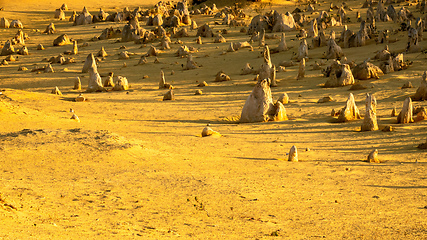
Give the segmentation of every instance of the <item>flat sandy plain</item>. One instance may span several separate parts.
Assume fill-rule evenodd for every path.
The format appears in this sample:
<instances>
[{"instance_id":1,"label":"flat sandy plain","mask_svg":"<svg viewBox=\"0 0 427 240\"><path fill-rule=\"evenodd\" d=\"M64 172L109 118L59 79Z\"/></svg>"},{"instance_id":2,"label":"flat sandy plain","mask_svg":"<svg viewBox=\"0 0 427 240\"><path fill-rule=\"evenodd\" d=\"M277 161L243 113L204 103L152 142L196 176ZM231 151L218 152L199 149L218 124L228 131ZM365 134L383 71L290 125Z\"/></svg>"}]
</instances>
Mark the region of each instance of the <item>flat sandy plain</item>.
<instances>
[{"instance_id":1,"label":"flat sandy plain","mask_svg":"<svg viewBox=\"0 0 427 240\"><path fill-rule=\"evenodd\" d=\"M91 42L106 27L122 28L125 23L101 23L74 27L70 22L54 20L54 11L64 2L40 0L36 1L0 1L0 17L21 20L30 39L25 42L31 54L0 68L0 168L0 239L163 239L167 238L202 239L427 239L427 153L415 147L426 140L426 121L408 124L396 124L396 118L389 115L394 106L400 111L405 98L415 93L426 67L426 54L405 54L404 58L413 61L411 68L362 82L370 88L352 92L363 115L366 92L374 94L378 102L377 115L380 128L391 124L395 132L360 132L361 120L345 123L333 123L330 110L344 107L351 86L329 89L320 87L326 80L319 70L311 70L311 64L320 59L326 47L310 49L305 79L296 81L298 66L288 67L286 72L278 72L279 87L271 89L275 100L286 91L291 101L285 106L290 120L281 122L240 124L235 121L255 84L253 75L239 75L246 62L257 68L262 64L261 49L254 43L254 51L242 50L222 55L229 43L215 44L211 38L205 38L203 45L195 45L195 31L190 31L190 37L181 39L185 44L200 49L192 56L203 67L183 72L181 66L187 59L174 56L179 44L160 54L158 64L150 56L146 65L135 65L149 47L130 42L117 44L115 39ZM72 90L75 76L81 77L84 91L89 76L80 72L88 53L96 53L103 45L109 55L98 67L101 75L110 72L127 77L132 87L128 91L84 94L90 102L73 102L80 91ZM53 64L54 73L17 72L19 65L31 70L34 64L43 65L42 59L70 50L73 46L52 47L53 39L63 33L90 44L86 47L80 47L75 64L63 65ZM81 11L84 4L93 15L101 7L108 12L152 4L156 1L88 1L67 2L70 10L66 12L67 19L73 10ZM370 39L365 47L343 49L348 59L359 63L385 47ZM290 50L272 55L273 64L289 59L298 46L297 31L285 33ZM157 89L161 70L165 71L166 81L175 85L176 101L161 101L166 90ZM227 41L248 41L251 37L239 32L240 27L232 28L211 24L214 30L228 29ZM351 22L348 27L356 32L360 27L355 18L358 9L366 17L366 9L360 9L363 1L349 1ZM390 37L397 40L389 45L391 51L402 52L406 46L407 32L398 32ZM201 138L201 131L208 123L223 136ZM281 12L292 11L296 6L295 1L282 4L275 3L270 7ZM286 154L293 144L299 149L299 162L288 162ZM381 164L363 162L372 149L378 149ZM0 29L1 44L14 36L18 29ZM121 45L137 55L128 60L118 60ZM215 74L222 69L233 80L219 83L214 82ZM199 26L206 22L221 21L212 16L194 16ZM40 34L51 21L59 31L52 35ZM197 84L205 80L210 85L203 88L203 95L196 96ZM396 23L377 23L379 29L398 29ZM320 104L315 102L328 94L336 101ZM70 108L74 110L82 122L71 120ZM416 88L400 89L408 79ZM57 85L64 96L49 94ZM279 39L266 39L267 44L276 47ZM329 1L316 6L321 10L329 9ZM47 48L43 52L35 49L40 42ZM342 27L334 27L337 36L341 35ZM422 15L410 5L410 9L417 17ZM247 10L248 15L255 16L254 7ZM414 102L418 106L426 106L426 102ZM315 13L306 15L312 18L319 15ZM421 48L427 48L425 40ZM403 3L394 7L399 10Z\"/></svg>"}]
</instances>

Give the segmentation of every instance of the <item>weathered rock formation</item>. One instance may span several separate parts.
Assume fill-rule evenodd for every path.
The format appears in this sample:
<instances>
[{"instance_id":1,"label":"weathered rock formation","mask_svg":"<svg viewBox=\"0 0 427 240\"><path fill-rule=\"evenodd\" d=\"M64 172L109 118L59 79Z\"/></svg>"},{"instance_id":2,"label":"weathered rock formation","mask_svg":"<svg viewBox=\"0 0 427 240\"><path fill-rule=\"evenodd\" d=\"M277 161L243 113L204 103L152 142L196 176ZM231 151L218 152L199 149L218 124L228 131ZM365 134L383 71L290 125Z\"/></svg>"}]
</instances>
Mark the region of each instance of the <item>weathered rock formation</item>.
<instances>
[{"instance_id":1,"label":"weathered rock formation","mask_svg":"<svg viewBox=\"0 0 427 240\"><path fill-rule=\"evenodd\" d=\"M61 9L56 9L55 12L54 18L60 20L65 20L65 12Z\"/></svg>"},{"instance_id":2,"label":"weathered rock formation","mask_svg":"<svg viewBox=\"0 0 427 240\"><path fill-rule=\"evenodd\" d=\"M158 56L159 54L159 52L152 44L149 49L145 55L146 57L153 56Z\"/></svg>"},{"instance_id":3,"label":"weathered rock formation","mask_svg":"<svg viewBox=\"0 0 427 240\"><path fill-rule=\"evenodd\" d=\"M198 65L194 62L191 54L188 54L187 58L187 62L185 66L184 65L184 70L189 70L198 68Z\"/></svg>"},{"instance_id":4,"label":"weathered rock formation","mask_svg":"<svg viewBox=\"0 0 427 240\"><path fill-rule=\"evenodd\" d=\"M89 72L90 67L91 68L95 68L97 71L96 62L94 56L91 52L87 57L84 64L82 69L82 73L85 73Z\"/></svg>"},{"instance_id":5,"label":"weathered rock formation","mask_svg":"<svg viewBox=\"0 0 427 240\"><path fill-rule=\"evenodd\" d=\"M202 131L202 137L213 136L220 136L220 133L215 131L211 128L210 127L209 123Z\"/></svg>"},{"instance_id":6,"label":"weathered rock formation","mask_svg":"<svg viewBox=\"0 0 427 240\"><path fill-rule=\"evenodd\" d=\"M114 91L125 91L129 89L129 86L127 78L122 76L117 76L117 81L116 79L115 86L113 88Z\"/></svg>"},{"instance_id":7,"label":"weathered rock formation","mask_svg":"<svg viewBox=\"0 0 427 240\"><path fill-rule=\"evenodd\" d=\"M90 14L86 8L87 7L84 7L81 13L75 17L75 19L73 25L82 25L91 24L92 22L92 18L93 18L91 14Z\"/></svg>"},{"instance_id":8,"label":"weathered rock formation","mask_svg":"<svg viewBox=\"0 0 427 240\"><path fill-rule=\"evenodd\" d=\"M175 100L174 90L172 89L170 90L166 93L164 94L163 101L171 100Z\"/></svg>"},{"instance_id":9,"label":"weathered rock formation","mask_svg":"<svg viewBox=\"0 0 427 240\"><path fill-rule=\"evenodd\" d=\"M10 23L10 27L13 28L24 28L24 27L21 21L19 20L14 20Z\"/></svg>"},{"instance_id":10,"label":"weathered rock formation","mask_svg":"<svg viewBox=\"0 0 427 240\"><path fill-rule=\"evenodd\" d=\"M282 121L287 120L286 111L282 103L278 101L274 105L272 98L270 86L270 79L266 78L258 81L252 92L247 99L243 108L241 115L240 122L244 123L253 122L264 122L273 120L276 121Z\"/></svg>"},{"instance_id":11,"label":"weathered rock formation","mask_svg":"<svg viewBox=\"0 0 427 240\"><path fill-rule=\"evenodd\" d=\"M29 55L29 52L27 47L25 46L23 46L23 47L19 49L17 53L20 55Z\"/></svg>"},{"instance_id":12,"label":"weathered rock formation","mask_svg":"<svg viewBox=\"0 0 427 240\"><path fill-rule=\"evenodd\" d=\"M378 130L378 127L376 115L376 106L377 104L375 96L371 94L367 94L365 102L365 116L361 127L361 131L374 131Z\"/></svg>"},{"instance_id":13,"label":"weathered rock formation","mask_svg":"<svg viewBox=\"0 0 427 240\"><path fill-rule=\"evenodd\" d=\"M73 43L71 42L70 39L67 34L62 34L53 41L53 46L61 46L71 44Z\"/></svg>"},{"instance_id":14,"label":"weathered rock formation","mask_svg":"<svg viewBox=\"0 0 427 240\"><path fill-rule=\"evenodd\" d=\"M283 93L279 98L277 101L281 102L283 104L288 104L289 102L289 98L287 94L288 93Z\"/></svg>"},{"instance_id":15,"label":"weathered rock formation","mask_svg":"<svg viewBox=\"0 0 427 240\"><path fill-rule=\"evenodd\" d=\"M226 42L226 39L220 34L218 34L215 39L214 42L217 43L222 43Z\"/></svg>"},{"instance_id":16,"label":"weathered rock formation","mask_svg":"<svg viewBox=\"0 0 427 240\"><path fill-rule=\"evenodd\" d=\"M350 93L349 96L348 101L347 99L346 106L341 110L341 114L338 117L338 122L346 122L359 119L361 118L360 115L359 111L355 103L354 97L352 93Z\"/></svg>"},{"instance_id":17,"label":"weathered rock formation","mask_svg":"<svg viewBox=\"0 0 427 240\"><path fill-rule=\"evenodd\" d=\"M304 58L308 58L308 47L306 39L305 39L303 40L302 40L298 49L298 51L296 57L297 60L300 61Z\"/></svg>"},{"instance_id":18,"label":"weathered rock formation","mask_svg":"<svg viewBox=\"0 0 427 240\"><path fill-rule=\"evenodd\" d=\"M173 86L171 84L167 83L165 79L164 72L161 70L160 74L159 89L173 89Z\"/></svg>"},{"instance_id":19,"label":"weathered rock formation","mask_svg":"<svg viewBox=\"0 0 427 240\"><path fill-rule=\"evenodd\" d=\"M10 55L16 52L15 51L15 50L13 46L10 41L11 40L7 40L7 41L3 47L0 55L3 56Z\"/></svg>"},{"instance_id":20,"label":"weathered rock formation","mask_svg":"<svg viewBox=\"0 0 427 240\"><path fill-rule=\"evenodd\" d=\"M367 158L367 162L374 163L380 163L380 162L378 158L378 150L376 149L374 150L369 154Z\"/></svg>"},{"instance_id":21,"label":"weathered rock formation","mask_svg":"<svg viewBox=\"0 0 427 240\"><path fill-rule=\"evenodd\" d=\"M54 25L54 23L50 23L46 28L44 32L42 32L48 34L52 34L56 33L56 29Z\"/></svg>"},{"instance_id":22,"label":"weathered rock formation","mask_svg":"<svg viewBox=\"0 0 427 240\"><path fill-rule=\"evenodd\" d=\"M282 33L281 36L281 40L277 48L275 48L271 49L271 53L275 53L284 51L288 50L288 49L285 39L285 33Z\"/></svg>"},{"instance_id":23,"label":"weathered rock formation","mask_svg":"<svg viewBox=\"0 0 427 240\"><path fill-rule=\"evenodd\" d=\"M260 68L259 75L259 79L261 80L269 78L270 80L271 87L275 87L277 86L276 77L276 69L274 65L271 62L269 47L267 46L264 47L263 56L263 63Z\"/></svg>"},{"instance_id":24,"label":"weathered rock formation","mask_svg":"<svg viewBox=\"0 0 427 240\"><path fill-rule=\"evenodd\" d=\"M214 81L217 82L230 81L231 79L230 77L221 70L222 71L219 71L216 75L216 77Z\"/></svg>"},{"instance_id":25,"label":"weathered rock formation","mask_svg":"<svg viewBox=\"0 0 427 240\"><path fill-rule=\"evenodd\" d=\"M337 59L339 60L344 54L340 46L336 44L335 39L331 38L330 38L327 43L327 51L325 54L325 58L328 59Z\"/></svg>"},{"instance_id":26,"label":"weathered rock formation","mask_svg":"<svg viewBox=\"0 0 427 240\"><path fill-rule=\"evenodd\" d=\"M272 29L272 32L281 32L290 31L294 30L296 26L295 21L291 13L287 12L284 14L276 14L274 17L275 22Z\"/></svg>"},{"instance_id":27,"label":"weathered rock formation","mask_svg":"<svg viewBox=\"0 0 427 240\"><path fill-rule=\"evenodd\" d=\"M114 79L114 73L112 72L110 72L108 77L105 80L103 84L104 87L113 87L115 86Z\"/></svg>"},{"instance_id":28,"label":"weathered rock formation","mask_svg":"<svg viewBox=\"0 0 427 240\"><path fill-rule=\"evenodd\" d=\"M293 145L290 150L289 152L288 161L297 162L298 162L298 158L297 147L294 145Z\"/></svg>"},{"instance_id":29,"label":"weathered rock formation","mask_svg":"<svg viewBox=\"0 0 427 240\"><path fill-rule=\"evenodd\" d=\"M412 116L413 116L413 112L412 101L410 97L409 97L404 100L403 106L401 111L397 117L397 123L405 124L406 123L410 123L414 122Z\"/></svg>"},{"instance_id":30,"label":"weathered rock formation","mask_svg":"<svg viewBox=\"0 0 427 240\"><path fill-rule=\"evenodd\" d=\"M139 60L137 65L143 65L147 63L148 62L145 56L141 56L140 60Z\"/></svg>"},{"instance_id":31,"label":"weathered rock formation","mask_svg":"<svg viewBox=\"0 0 427 240\"><path fill-rule=\"evenodd\" d=\"M54 73L54 70L50 63L44 68L44 73Z\"/></svg>"},{"instance_id":32,"label":"weathered rock formation","mask_svg":"<svg viewBox=\"0 0 427 240\"><path fill-rule=\"evenodd\" d=\"M87 92L98 92L105 91L105 88L103 87L102 80L97 70L97 68L95 63L93 63L93 64L88 70L89 74L88 87L86 91Z\"/></svg>"},{"instance_id":33,"label":"weathered rock formation","mask_svg":"<svg viewBox=\"0 0 427 240\"><path fill-rule=\"evenodd\" d=\"M412 100L417 101L427 100L427 72L426 70L423 74L422 79L420 85L417 90L414 96L412 96Z\"/></svg>"},{"instance_id":34,"label":"weathered rock formation","mask_svg":"<svg viewBox=\"0 0 427 240\"><path fill-rule=\"evenodd\" d=\"M97 55L95 56L103 58L109 55L107 53L104 48L105 47L101 47L101 50L97 52L99 53L95 54Z\"/></svg>"},{"instance_id":35,"label":"weathered rock formation","mask_svg":"<svg viewBox=\"0 0 427 240\"><path fill-rule=\"evenodd\" d=\"M324 75L329 78L326 82L324 86L327 87L339 87L347 85L351 85L354 84L354 78L349 65L347 64L341 64L338 60L334 60L334 62L324 71Z\"/></svg>"},{"instance_id":36,"label":"weathered rock formation","mask_svg":"<svg viewBox=\"0 0 427 240\"><path fill-rule=\"evenodd\" d=\"M74 86L73 89L76 90L81 90L81 81L79 77L76 77L74 82Z\"/></svg>"},{"instance_id":37,"label":"weathered rock formation","mask_svg":"<svg viewBox=\"0 0 427 240\"><path fill-rule=\"evenodd\" d=\"M10 22L5 18L3 16L0 20L0 28L9 28L10 26Z\"/></svg>"},{"instance_id":38,"label":"weathered rock formation","mask_svg":"<svg viewBox=\"0 0 427 240\"><path fill-rule=\"evenodd\" d=\"M408 41L407 43L406 52L411 53L420 52L421 48L419 44L419 37L417 29L413 28L410 28L408 31Z\"/></svg>"},{"instance_id":39,"label":"weathered rock formation","mask_svg":"<svg viewBox=\"0 0 427 240\"><path fill-rule=\"evenodd\" d=\"M241 75L245 75L252 74L254 72L253 67L251 67L249 63L246 63L245 67L241 70Z\"/></svg>"},{"instance_id":40,"label":"weathered rock formation","mask_svg":"<svg viewBox=\"0 0 427 240\"><path fill-rule=\"evenodd\" d=\"M58 95L62 95L62 94L58 87L56 85L55 90L54 88L51 92L51 94Z\"/></svg>"},{"instance_id":41,"label":"weathered rock formation","mask_svg":"<svg viewBox=\"0 0 427 240\"><path fill-rule=\"evenodd\" d=\"M205 24L199 27L197 32L196 37L200 36L203 37L213 37L214 35L212 30L209 26L208 24Z\"/></svg>"},{"instance_id":42,"label":"weathered rock formation","mask_svg":"<svg viewBox=\"0 0 427 240\"><path fill-rule=\"evenodd\" d=\"M373 64L369 62L369 60L370 59L366 60L362 63L353 68L352 72L355 79L364 80L370 79L372 78L379 79L380 76L384 75L383 71L380 68Z\"/></svg>"}]
</instances>

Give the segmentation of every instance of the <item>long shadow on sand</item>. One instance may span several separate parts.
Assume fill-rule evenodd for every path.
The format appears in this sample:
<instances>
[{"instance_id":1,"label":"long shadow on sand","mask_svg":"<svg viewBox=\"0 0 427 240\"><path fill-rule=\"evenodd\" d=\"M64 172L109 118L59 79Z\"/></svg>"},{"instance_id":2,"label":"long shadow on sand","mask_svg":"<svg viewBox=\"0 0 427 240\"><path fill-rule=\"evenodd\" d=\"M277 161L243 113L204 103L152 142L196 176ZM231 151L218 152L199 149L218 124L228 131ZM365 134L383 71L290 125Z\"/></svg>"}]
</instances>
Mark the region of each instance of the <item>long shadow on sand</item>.
<instances>
[{"instance_id":1,"label":"long shadow on sand","mask_svg":"<svg viewBox=\"0 0 427 240\"><path fill-rule=\"evenodd\" d=\"M382 188L399 189L422 189L427 188L427 186L388 186L384 185L386 186L376 185L363 185L369 187Z\"/></svg>"}]
</instances>

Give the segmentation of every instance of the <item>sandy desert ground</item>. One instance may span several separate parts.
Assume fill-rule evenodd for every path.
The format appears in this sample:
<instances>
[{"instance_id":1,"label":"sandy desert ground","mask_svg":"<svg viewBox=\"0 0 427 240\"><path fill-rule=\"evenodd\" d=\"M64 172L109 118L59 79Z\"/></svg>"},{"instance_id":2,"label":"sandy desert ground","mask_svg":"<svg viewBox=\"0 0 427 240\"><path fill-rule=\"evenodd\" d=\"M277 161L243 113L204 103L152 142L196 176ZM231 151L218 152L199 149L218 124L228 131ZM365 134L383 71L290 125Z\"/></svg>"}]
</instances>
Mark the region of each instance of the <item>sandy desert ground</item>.
<instances>
[{"instance_id":1,"label":"sandy desert ground","mask_svg":"<svg viewBox=\"0 0 427 240\"><path fill-rule=\"evenodd\" d=\"M239 32L240 28L212 24L220 19L204 15L191 16L200 26L208 21L215 31L228 28L227 43L213 43L213 38L203 38L204 44L196 45L196 31L189 31L190 37L180 39L186 45L198 48L193 59L202 67L184 72L181 66L187 60L174 55L180 45L172 38L171 50L160 51L159 63L154 63L154 57L148 57L146 65L135 65L150 46L115 40L89 41L107 27L122 28L127 22L108 22L77 26L69 22L54 19L54 12L63 2L41 0L37 1L0 1L0 17L21 20L30 39L25 42L30 54L0 67L0 233L0 239L164 239L168 238L201 239L427 239L427 151L418 149L417 145L426 141L426 120L408 124L396 124L396 117L389 116L394 106L400 111L405 98L414 94L426 69L427 56L422 53L404 54L404 58L413 62L408 69L361 82L369 88L363 90L349 91L350 86L335 88L321 88L326 79L319 70L312 70L313 61L320 61L326 47L310 49L305 79L297 80L298 64L277 73L278 87L271 89L274 100L286 91L291 101L285 105L289 120L281 122L249 123L241 124L237 121L245 101L255 85L254 75L239 75L247 61L256 69L262 64L261 48L253 42L254 51L243 49L222 55L231 41L248 41L251 36ZM126 77L131 85L130 90L93 93L84 93L89 76L80 72L88 53L96 53L103 45L109 56L99 64L99 73L104 76L109 72ZM361 120L335 124L330 110L343 108L350 92L354 94L360 113L365 114L365 93L375 94L377 101L377 116L380 129L389 124L395 129L391 132L374 131L360 132ZM34 65L43 66L42 60L71 49L72 45L52 47L53 39L64 33L79 41L79 54L75 55L76 63L67 65L53 64L54 73L30 72ZM140 6L146 8L152 7L157 1L87 1L68 2L67 20L73 10L80 12L85 5L92 14L101 7L108 12ZM365 47L343 48L347 59L360 63L385 47L370 39ZM270 55L274 64L290 59L298 48L297 31L286 32L286 40L290 50ZM161 101L166 90L158 90L161 69L165 72L166 81L174 85L176 101ZM390 36L397 41L388 44L391 51L404 52L408 33L400 31ZM348 27L357 32L356 10L366 17L361 1L349 1L351 22ZM276 1L264 10L293 11L298 3ZM18 29L0 29L0 44L12 38ZM299 162L288 162L286 154L294 144L299 150ZM378 149L382 164L363 162L373 149ZM201 137L201 131L208 123L222 137ZM321 1L314 13L306 13L309 18L317 17L320 10L329 10L329 2ZM136 55L127 60L118 60L121 45ZM213 82L219 69L231 76L231 81ZM57 33L50 35L40 34L51 21L56 25ZM377 29L399 29L399 24L377 22ZM260 7L254 3L245 9L249 21ZM74 77L81 77L83 90L73 90ZM335 101L319 104L317 100L330 95ZM74 102L80 92L91 101ZM408 79L416 88L400 89ZM70 107L79 116L80 122L71 119ZM279 39L267 39L266 44L276 47ZM327 36L332 29L339 35L343 27L333 27L326 30ZM407 7L417 16L423 16L413 5ZM62 96L50 94L56 86L62 91ZM47 48L42 51L35 50L40 42ZM201 88L196 84L207 81L208 86ZM414 102L414 105L427 107L425 102ZM20 66L28 67L29 71L17 71ZM197 89L202 89L203 95L193 95ZM422 50L427 48L426 41L421 41ZM396 10L408 3L395 4ZM140 23L146 30L153 28Z\"/></svg>"}]
</instances>

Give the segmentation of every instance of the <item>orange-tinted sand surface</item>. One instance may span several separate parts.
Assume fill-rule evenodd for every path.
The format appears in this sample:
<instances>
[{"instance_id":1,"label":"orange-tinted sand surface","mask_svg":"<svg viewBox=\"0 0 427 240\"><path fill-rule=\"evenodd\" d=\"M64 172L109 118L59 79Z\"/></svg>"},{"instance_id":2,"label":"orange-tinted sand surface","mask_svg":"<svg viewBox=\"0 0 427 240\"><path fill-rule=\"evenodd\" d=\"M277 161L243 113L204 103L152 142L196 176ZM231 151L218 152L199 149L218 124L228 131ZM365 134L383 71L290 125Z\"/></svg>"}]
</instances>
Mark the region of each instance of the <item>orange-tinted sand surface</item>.
<instances>
[{"instance_id":1,"label":"orange-tinted sand surface","mask_svg":"<svg viewBox=\"0 0 427 240\"><path fill-rule=\"evenodd\" d=\"M203 38L203 45L196 45L196 30L188 30L190 37L178 39L184 44L199 49L192 55L200 68L183 72L181 64L186 64L186 58L178 58L175 53L181 45L172 37L171 50L162 50L158 57L159 63L154 63L155 57L148 57L146 65L136 65L152 44L118 43L116 39L90 41L108 27L122 29L126 22L107 22L77 26L68 21L72 11L80 12L85 5L93 15L101 8L108 12L120 11L127 6L132 10L138 6L148 10L157 1L67 1L66 21L54 20L54 12L64 2L52 1L0 1L0 16L11 20L20 19L24 25L23 31L31 38L25 41L31 55L13 55L19 59L0 68L0 239L274 239L427 239L427 152L416 147L426 141L426 120L408 124L399 124L390 115L394 106L399 112L405 99L415 93L426 67L426 55L419 53L404 54L404 58L413 62L408 69L384 75L379 78L361 81L368 89L349 91L350 86L335 88L321 88L327 79L319 70L312 70L312 64L320 60L327 47L310 49L304 80L296 80L298 65L287 67L285 72L277 72L278 87L271 89L274 101L283 93L289 94L289 104L285 105L289 120L281 122L251 123L239 124L238 120L244 103L255 85L254 75L239 75L247 62L257 70L263 61L257 42L252 44L254 50L243 49L225 54L230 42L249 41L250 36L240 32L240 28L214 24L223 20L205 15L191 16L200 26L208 22L215 32L227 28L226 43L214 43L214 38ZM86 55L100 51L102 46L109 55L97 67L104 80L109 72L128 78L130 90L93 93L84 93L90 75L81 72ZM359 132L363 119L344 123L335 123L330 111L343 108L351 91L361 114L365 115L365 97L368 92L376 96L379 131ZM53 39L64 33L78 41L79 53L74 56L76 63L67 65L53 64L54 73L31 72L34 67L47 65L43 60L72 49L72 45L52 47ZM371 38L364 47L342 48L348 59L360 63L385 47ZM265 3L247 4L247 23L256 14L255 9L292 11L298 6L296 2L281 3L277 1L269 5ZM291 59L300 42L296 31L286 32L286 40L290 50L270 55L274 64ZM358 31L360 26L355 17L358 10L365 19L366 9L361 9L363 1L349 1L349 30ZM391 33L390 51L404 52L408 33L400 31ZM161 69L165 74L166 81L174 86L176 101L161 101L167 90L158 88ZM17 29L0 29L0 41L2 45L16 34ZM380 163L364 163L370 151L378 148ZM294 145L298 148L299 162L288 162L287 152ZM319 15L319 10L329 10L329 2L320 2L315 13L305 13L311 20ZM202 130L208 124L222 136L201 137ZM377 22L377 29L397 30L400 24ZM214 82L216 73L222 70L231 77L231 81ZM51 21L56 25L57 33L51 35L41 34ZM119 60L122 45L132 54L128 60ZM325 29L327 37L333 29L339 38L343 26ZM80 77L83 90L73 90L75 77ZM317 104L318 99L330 95L335 101ZM276 47L279 42L278 38L265 40L269 46ZM81 93L90 100L85 102L73 101ZM406 81L411 81L415 88L400 89ZM56 86L62 91L62 96L50 94ZM417 16L423 16L413 5L408 7ZM380 130L390 124L395 131L385 132ZM42 52L35 49L40 42L46 47ZM80 122L70 119L73 114L70 109L79 117ZM414 102L415 106L427 106L425 102ZM407 2L394 5L398 11ZM209 84L204 87L197 87L203 80ZM29 71L17 71L20 66L27 67ZM142 28L154 29L141 21ZM193 94L199 89L203 91L202 95ZM426 41L419 43L425 49ZM342 1L332 1L338 6Z\"/></svg>"}]
</instances>

